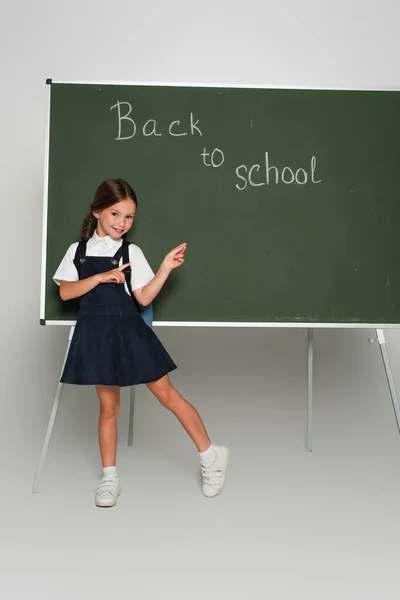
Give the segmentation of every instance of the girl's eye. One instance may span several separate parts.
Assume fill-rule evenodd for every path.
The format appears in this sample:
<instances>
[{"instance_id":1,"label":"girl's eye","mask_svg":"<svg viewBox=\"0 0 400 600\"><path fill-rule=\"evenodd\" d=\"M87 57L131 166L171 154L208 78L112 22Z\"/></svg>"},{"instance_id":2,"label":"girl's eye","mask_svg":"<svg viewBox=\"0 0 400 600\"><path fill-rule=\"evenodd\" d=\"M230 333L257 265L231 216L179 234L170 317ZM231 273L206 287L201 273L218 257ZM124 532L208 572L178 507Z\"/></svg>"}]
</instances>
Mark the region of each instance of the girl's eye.
<instances>
[{"instance_id":1,"label":"girl's eye","mask_svg":"<svg viewBox=\"0 0 400 600\"><path fill-rule=\"evenodd\" d=\"M113 211L112 216L117 216L118 213L114 212Z\"/></svg>"}]
</instances>

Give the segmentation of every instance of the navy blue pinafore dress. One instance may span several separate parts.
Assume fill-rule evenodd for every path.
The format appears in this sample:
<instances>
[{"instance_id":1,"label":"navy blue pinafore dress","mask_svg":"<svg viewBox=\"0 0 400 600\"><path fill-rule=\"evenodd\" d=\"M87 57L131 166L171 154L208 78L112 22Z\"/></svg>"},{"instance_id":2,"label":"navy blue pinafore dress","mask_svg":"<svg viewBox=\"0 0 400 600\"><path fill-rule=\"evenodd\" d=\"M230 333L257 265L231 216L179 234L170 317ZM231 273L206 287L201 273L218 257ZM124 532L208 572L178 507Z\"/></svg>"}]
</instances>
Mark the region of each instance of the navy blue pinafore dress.
<instances>
[{"instance_id":1,"label":"navy blue pinafore dress","mask_svg":"<svg viewBox=\"0 0 400 600\"><path fill-rule=\"evenodd\" d=\"M130 386L156 381L177 367L154 332L144 321L134 299L126 293L124 284L102 283L81 297L78 316L65 366L60 381L67 384L90 385ZM128 243L124 242L113 257L86 256L86 244L84 244L79 276L82 279L116 268Z\"/></svg>"}]
</instances>

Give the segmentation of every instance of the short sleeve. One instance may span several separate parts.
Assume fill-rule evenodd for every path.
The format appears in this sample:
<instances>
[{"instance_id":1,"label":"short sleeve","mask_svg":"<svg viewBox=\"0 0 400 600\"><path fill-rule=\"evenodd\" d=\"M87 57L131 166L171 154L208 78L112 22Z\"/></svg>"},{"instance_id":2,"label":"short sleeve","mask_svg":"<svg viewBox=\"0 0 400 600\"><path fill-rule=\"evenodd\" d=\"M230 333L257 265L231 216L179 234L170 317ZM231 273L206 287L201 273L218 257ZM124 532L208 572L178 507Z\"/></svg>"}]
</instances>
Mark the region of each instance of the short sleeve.
<instances>
[{"instance_id":1,"label":"short sleeve","mask_svg":"<svg viewBox=\"0 0 400 600\"><path fill-rule=\"evenodd\" d=\"M78 244L77 242L71 245L68 249L63 258L56 272L53 277L54 282L59 285L62 280L69 281L76 281L79 279L77 270L73 262Z\"/></svg>"},{"instance_id":2,"label":"short sleeve","mask_svg":"<svg viewBox=\"0 0 400 600\"><path fill-rule=\"evenodd\" d=\"M151 281L155 276L141 249L136 245L131 243L129 246L129 255L131 266L131 287L133 291L142 287Z\"/></svg>"}]
</instances>

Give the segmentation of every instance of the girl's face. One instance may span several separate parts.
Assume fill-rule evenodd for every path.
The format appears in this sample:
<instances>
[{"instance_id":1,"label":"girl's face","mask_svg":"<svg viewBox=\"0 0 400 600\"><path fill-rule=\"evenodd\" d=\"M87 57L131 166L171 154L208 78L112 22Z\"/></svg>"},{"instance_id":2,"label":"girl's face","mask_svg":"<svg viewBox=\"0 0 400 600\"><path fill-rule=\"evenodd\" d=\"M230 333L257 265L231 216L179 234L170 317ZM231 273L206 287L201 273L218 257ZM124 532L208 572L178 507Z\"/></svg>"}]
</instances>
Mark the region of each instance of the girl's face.
<instances>
[{"instance_id":1,"label":"girl's face","mask_svg":"<svg viewBox=\"0 0 400 600\"><path fill-rule=\"evenodd\" d=\"M113 239L119 239L124 234L128 232L132 225L136 209L136 206L133 200L127 198L111 206L100 211L94 211L93 214L98 220L97 227L97 232L100 237L108 235Z\"/></svg>"}]
</instances>

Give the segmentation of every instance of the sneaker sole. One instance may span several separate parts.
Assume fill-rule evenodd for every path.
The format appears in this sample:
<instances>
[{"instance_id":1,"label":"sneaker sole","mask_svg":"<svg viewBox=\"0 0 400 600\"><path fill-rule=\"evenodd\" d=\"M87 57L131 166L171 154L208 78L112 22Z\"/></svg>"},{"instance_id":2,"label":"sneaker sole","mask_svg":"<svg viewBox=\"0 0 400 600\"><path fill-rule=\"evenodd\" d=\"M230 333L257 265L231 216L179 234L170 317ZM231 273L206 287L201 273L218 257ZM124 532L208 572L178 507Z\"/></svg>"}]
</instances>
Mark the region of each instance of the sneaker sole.
<instances>
[{"instance_id":1,"label":"sneaker sole","mask_svg":"<svg viewBox=\"0 0 400 600\"><path fill-rule=\"evenodd\" d=\"M117 492L117 497L114 503L108 503L102 504L95 501L95 505L98 507L103 508L107 508L115 506L117 504L117 500L118 498L121 494L121 492L119 492L118 494Z\"/></svg>"}]
</instances>

